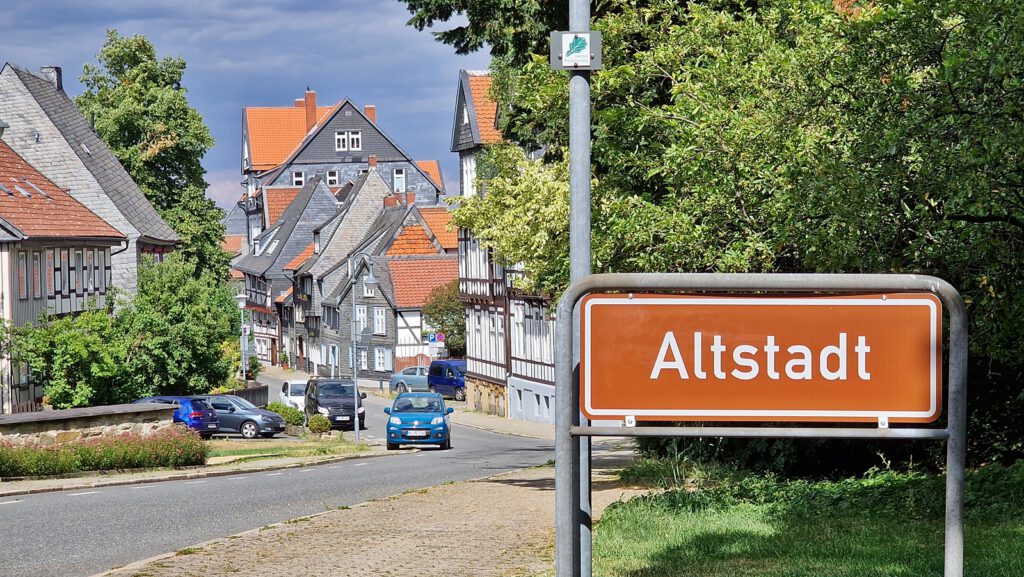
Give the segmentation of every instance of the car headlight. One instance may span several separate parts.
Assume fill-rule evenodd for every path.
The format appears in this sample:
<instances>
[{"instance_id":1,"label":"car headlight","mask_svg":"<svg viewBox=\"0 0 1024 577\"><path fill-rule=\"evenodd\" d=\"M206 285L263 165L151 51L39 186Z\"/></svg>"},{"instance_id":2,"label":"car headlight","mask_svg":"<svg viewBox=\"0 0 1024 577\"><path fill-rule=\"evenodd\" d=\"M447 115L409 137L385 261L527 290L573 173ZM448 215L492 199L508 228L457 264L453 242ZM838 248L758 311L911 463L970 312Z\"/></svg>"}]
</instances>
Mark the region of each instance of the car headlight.
<instances>
[{"instance_id":1,"label":"car headlight","mask_svg":"<svg viewBox=\"0 0 1024 577\"><path fill-rule=\"evenodd\" d=\"M361 406L358 409L358 413L360 413L360 414L365 412L365 408Z\"/></svg>"},{"instance_id":2,"label":"car headlight","mask_svg":"<svg viewBox=\"0 0 1024 577\"><path fill-rule=\"evenodd\" d=\"M319 413L326 416L330 413L329 409L328 409L324 407L318 407L317 409L318 413Z\"/></svg>"},{"instance_id":3,"label":"car headlight","mask_svg":"<svg viewBox=\"0 0 1024 577\"><path fill-rule=\"evenodd\" d=\"M389 418L389 423L395 425L401 425L402 423L401 419L397 417L393 416Z\"/></svg>"},{"instance_id":4,"label":"car headlight","mask_svg":"<svg viewBox=\"0 0 1024 577\"><path fill-rule=\"evenodd\" d=\"M265 415L261 415L260 417L262 421L266 422L270 422L274 419L272 417Z\"/></svg>"},{"instance_id":5,"label":"car headlight","mask_svg":"<svg viewBox=\"0 0 1024 577\"><path fill-rule=\"evenodd\" d=\"M434 417L431 422L431 425L439 425L444 423L444 417L442 416L437 416L439 417Z\"/></svg>"}]
</instances>

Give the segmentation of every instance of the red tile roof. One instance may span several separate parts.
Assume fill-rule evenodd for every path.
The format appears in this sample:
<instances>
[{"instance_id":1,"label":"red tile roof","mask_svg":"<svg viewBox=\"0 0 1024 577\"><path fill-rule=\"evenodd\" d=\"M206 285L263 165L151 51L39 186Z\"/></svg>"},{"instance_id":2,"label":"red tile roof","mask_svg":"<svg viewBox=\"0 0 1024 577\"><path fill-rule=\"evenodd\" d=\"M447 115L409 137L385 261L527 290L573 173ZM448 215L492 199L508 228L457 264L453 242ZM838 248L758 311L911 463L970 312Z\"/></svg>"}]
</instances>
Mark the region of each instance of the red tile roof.
<instances>
[{"instance_id":1,"label":"red tile roof","mask_svg":"<svg viewBox=\"0 0 1024 577\"><path fill-rule=\"evenodd\" d=\"M302 266L305 262L314 252L314 244L311 243L296 257L285 266L282 270L296 270Z\"/></svg>"},{"instance_id":2,"label":"red tile roof","mask_svg":"<svg viewBox=\"0 0 1024 577\"><path fill-rule=\"evenodd\" d=\"M424 255L437 254L438 250L428 237L422 226L416 225L404 227L385 255L390 256L415 255Z\"/></svg>"},{"instance_id":3,"label":"red tile roof","mask_svg":"<svg viewBox=\"0 0 1024 577\"><path fill-rule=\"evenodd\" d=\"M491 76L475 75L470 75L469 83L482 144L490 144L500 142L502 138L500 133L496 128L497 104L489 95L492 82Z\"/></svg>"},{"instance_id":4,"label":"red tile roof","mask_svg":"<svg viewBox=\"0 0 1024 577\"><path fill-rule=\"evenodd\" d=\"M252 169L258 171L269 170L282 164L307 135L305 113L305 107L292 107L249 107L245 108ZM317 123L321 122L334 107L317 107Z\"/></svg>"},{"instance_id":5,"label":"red tile roof","mask_svg":"<svg viewBox=\"0 0 1024 577\"><path fill-rule=\"evenodd\" d=\"M453 227L450 231L448 228L451 222L451 214L447 208L439 207L441 208L420 208L419 210L421 215L433 234L446 250L458 248L457 232Z\"/></svg>"},{"instance_id":6,"label":"red tile roof","mask_svg":"<svg viewBox=\"0 0 1024 577\"><path fill-rule=\"evenodd\" d=\"M235 269L231 269L230 272L230 278L233 280L243 280L245 277L244 273Z\"/></svg>"},{"instance_id":7,"label":"red tile roof","mask_svg":"<svg viewBox=\"0 0 1024 577\"><path fill-rule=\"evenodd\" d=\"M58 238L72 238L81 237L123 239L123 235L36 170L4 142L0 140L0 183L6 190L0 189L0 218L18 229L27 237Z\"/></svg>"},{"instance_id":8,"label":"red tile roof","mask_svg":"<svg viewBox=\"0 0 1024 577\"><path fill-rule=\"evenodd\" d=\"M429 258L395 259L390 260L388 264L394 288L396 308L419 308L423 306L430 294L435 288L447 284L458 277L458 259L450 258Z\"/></svg>"},{"instance_id":9,"label":"red tile roof","mask_svg":"<svg viewBox=\"0 0 1024 577\"><path fill-rule=\"evenodd\" d=\"M246 241L246 235L226 235L222 240L221 245L222 249L232 255L238 254L241 250L241 248Z\"/></svg>"},{"instance_id":10,"label":"red tile roof","mask_svg":"<svg viewBox=\"0 0 1024 577\"><path fill-rule=\"evenodd\" d=\"M289 287L285 292L280 295L275 299L275 303L282 303L292 294L293 288Z\"/></svg>"},{"instance_id":11,"label":"red tile roof","mask_svg":"<svg viewBox=\"0 0 1024 577\"><path fill-rule=\"evenodd\" d=\"M425 161L415 161L418 167L422 170L432 179L434 183L440 190L444 190L443 180L439 166L439 162L436 160L429 160Z\"/></svg>"},{"instance_id":12,"label":"red tile roof","mask_svg":"<svg viewBox=\"0 0 1024 577\"><path fill-rule=\"evenodd\" d=\"M264 202L266 205L268 220L268 228L274 224L295 198L301 189L299 188L268 188L263 190Z\"/></svg>"}]
</instances>

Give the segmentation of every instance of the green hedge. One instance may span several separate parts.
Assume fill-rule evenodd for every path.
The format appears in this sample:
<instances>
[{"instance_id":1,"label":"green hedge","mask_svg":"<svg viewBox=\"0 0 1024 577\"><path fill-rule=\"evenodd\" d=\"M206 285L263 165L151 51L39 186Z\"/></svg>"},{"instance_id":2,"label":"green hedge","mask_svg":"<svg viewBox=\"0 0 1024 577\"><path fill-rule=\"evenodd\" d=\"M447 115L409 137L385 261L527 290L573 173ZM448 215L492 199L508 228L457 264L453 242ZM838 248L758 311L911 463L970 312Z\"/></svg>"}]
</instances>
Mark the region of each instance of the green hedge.
<instances>
[{"instance_id":1,"label":"green hedge","mask_svg":"<svg viewBox=\"0 0 1024 577\"><path fill-rule=\"evenodd\" d=\"M309 419L308 427L310 431L315 434L321 434L329 431L331 426L329 420L322 415L318 414Z\"/></svg>"},{"instance_id":2,"label":"green hedge","mask_svg":"<svg viewBox=\"0 0 1024 577\"><path fill-rule=\"evenodd\" d=\"M287 424L291 425L302 426L304 423L304 417L303 413L294 407L286 405L280 402L275 402L268 403L267 409L280 415L284 418Z\"/></svg>"},{"instance_id":3,"label":"green hedge","mask_svg":"<svg viewBox=\"0 0 1024 577\"><path fill-rule=\"evenodd\" d=\"M61 475L88 471L171 467L204 465L207 457L207 448L198 434L180 427L174 427L144 437L136 434L127 434L114 437L100 437L46 447L17 447L0 442L0 477L43 476Z\"/></svg>"}]
</instances>

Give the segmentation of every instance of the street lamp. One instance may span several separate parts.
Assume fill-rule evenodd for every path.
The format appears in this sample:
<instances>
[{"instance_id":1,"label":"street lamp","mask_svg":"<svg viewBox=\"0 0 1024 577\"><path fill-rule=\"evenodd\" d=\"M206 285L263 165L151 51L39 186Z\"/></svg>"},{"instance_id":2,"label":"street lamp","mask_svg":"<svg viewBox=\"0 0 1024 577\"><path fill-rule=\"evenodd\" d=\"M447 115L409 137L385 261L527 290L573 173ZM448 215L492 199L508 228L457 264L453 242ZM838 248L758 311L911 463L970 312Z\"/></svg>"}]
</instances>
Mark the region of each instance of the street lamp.
<instances>
[{"instance_id":1,"label":"street lamp","mask_svg":"<svg viewBox=\"0 0 1024 577\"><path fill-rule=\"evenodd\" d=\"M240 321L240 343L241 369L243 381L247 381L246 376L246 366L245 362L246 348L246 341L245 326L244 311L247 300L246 294L242 293L234 295L234 297L239 306L241 323Z\"/></svg>"},{"instance_id":2,"label":"street lamp","mask_svg":"<svg viewBox=\"0 0 1024 577\"><path fill-rule=\"evenodd\" d=\"M359 253L348 259L348 272L350 287L350 293L352 301L351 334L354 392L354 403L353 408L355 439L356 443L360 443L359 418L358 410L359 402L358 377L358 349L356 345L357 333L356 306L356 289L355 268L353 264L356 259L366 263L368 274L363 278L364 286L374 290L380 283L373 274L371 256L365 253Z\"/></svg>"}]
</instances>

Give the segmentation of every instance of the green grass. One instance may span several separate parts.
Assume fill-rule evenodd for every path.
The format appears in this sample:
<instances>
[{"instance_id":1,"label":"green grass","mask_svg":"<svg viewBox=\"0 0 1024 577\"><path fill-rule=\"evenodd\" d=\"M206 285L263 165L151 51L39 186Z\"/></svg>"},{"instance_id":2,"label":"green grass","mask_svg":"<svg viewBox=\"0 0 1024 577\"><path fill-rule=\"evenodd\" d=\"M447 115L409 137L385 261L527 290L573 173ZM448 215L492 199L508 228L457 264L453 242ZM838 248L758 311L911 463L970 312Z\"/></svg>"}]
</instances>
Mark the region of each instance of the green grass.
<instances>
[{"instance_id":1,"label":"green grass","mask_svg":"<svg viewBox=\"0 0 1024 577\"><path fill-rule=\"evenodd\" d=\"M594 575L601 577L857 577L867 576L906 577L942 576L944 478L919 474L879 473L864 479L829 482L783 481L758 476L688 487L642 497L610 506L595 529ZM1008 469L989 467L970 475L967 494L968 517L965 529L965 573L971 577L1018 577L1024 574L1024 462Z\"/></svg>"},{"instance_id":2,"label":"green grass","mask_svg":"<svg viewBox=\"0 0 1024 577\"><path fill-rule=\"evenodd\" d=\"M314 439L301 441L258 441L251 443L242 443L235 441L215 441L209 442L209 448L208 457L233 456L254 458L326 456L350 454L369 450L369 446L365 444L356 444L343 440L326 440Z\"/></svg>"}]
</instances>

